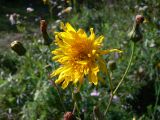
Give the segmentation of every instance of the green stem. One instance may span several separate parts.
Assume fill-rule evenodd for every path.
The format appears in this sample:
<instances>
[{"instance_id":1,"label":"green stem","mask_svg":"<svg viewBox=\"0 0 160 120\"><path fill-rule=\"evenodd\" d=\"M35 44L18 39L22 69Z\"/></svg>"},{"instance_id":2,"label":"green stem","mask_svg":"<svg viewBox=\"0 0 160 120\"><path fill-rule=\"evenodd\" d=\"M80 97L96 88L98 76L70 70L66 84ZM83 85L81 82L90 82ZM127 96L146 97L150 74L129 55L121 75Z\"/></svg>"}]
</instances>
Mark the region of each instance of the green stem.
<instances>
[{"instance_id":1,"label":"green stem","mask_svg":"<svg viewBox=\"0 0 160 120\"><path fill-rule=\"evenodd\" d=\"M132 62L135 49L135 43L133 43L132 46L132 51L130 59L127 67L124 74L123 75L120 81L117 86L113 92L113 94L115 94L120 86L124 80L124 79L128 72L130 67L131 67L131 64Z\"/></svg>"},{"instance_id":2,"label":"green stem","mask_svg":"<svg viewBox=\"0 0 160 120\"><path fill-rule=\"evenodd\" d=\"M112 101L113 97L116 93L118 89L124 80L124 79L128 72L130 67L131 67L131 64L132 62L135 49L135 43L133 43L132 46L132 51L130 59L127 67L120 81L113 92L111 89L111 96L107 107L104 113L105 116L108 111ZM112 90L112 83L110 77L109 79L109 83L111 87Z\"/></svg>"},{"instance_id":3,"label":"green stem","mask_svg":"<svg viewBox=\"0 0 160 120\"><path fill-rule=\"evenodd\" d=\"M155 120L156 109L158 104L159 99L160 87L158 90L158 94L156 98L155 106L154 107L154 111L152 116L152 120Z\"/></svg>"},{"instance_id":4,"label":"green stem","mask_svg":"<svg viewBox=\"0 0 160 120\"><path fill-rule=\"evenodd\" d=\"M52 81L53 87L54 85L56 89L61 103L64 110L65 113L66 111L66 109L64 104L62 100L60 92L57 86L54 82L55 81Z\"/></svg>"},{"instance_id":5,"label":"green stem","mask_svg":"<svg viewBox=\"0 0 160 120\"><path fill-rule=\"evenodd\" d=\"M108 72L107 70L107 75L109 80L110 90L111 88L111 93L113 93L113 87L112 80L110 74L109 70Z\"/></svg>"},{"instance_id":6,"label":"green stem","mask_svg":"<svg viewBox=\"0 0 160 120\"><path fill-rule=\"evenodd\" d=\"M104 117L105 116L109 109L113 98L113 93L111 93L111 98L110 96L109 102L106 109L104 113Z\"/></svg>"},{"instance_id":7,"label":"green stem","mask_svg":"<svg viewBox=\"0 0 160 120\"><path fill-rule=\"evenodd\" d=\"M156 111L158 104L160 92L160 88L159 84L156 84L158 88L156 89L158 89L157 94L156 100L154 108L154 111L152 116L152 120L156 119L155 118ZM159 79L158 74L158 69L157 71L157 78L156 76L158 82Z\"/></svg>"},{"instance_id":8,"label":"green stem","mask_svg":"<svg viewBox=\"0 0 160 120\"><path fill-rule=\"evenodd\" d=\"M108 74L109 81L111 92L111 96L108 104L106 109L104 113L105 116L111 104L113 97L113 88L112 79L111 79L109 71L107 71L107 76Z\"/></svg>"},{"instance_id":9,"label":"green stem","mask_svg":"<svg viewBox=\"0 0 160 120\"><path fill-rule=\"evenodd\" d=\"M79 115L80 111L78 107L76 96L74 92L72 92L72 98L74 102L74 107L72 112L74 115L77 108L78 116L80 119L80 113Z\"/></svg>"}]
</instances>

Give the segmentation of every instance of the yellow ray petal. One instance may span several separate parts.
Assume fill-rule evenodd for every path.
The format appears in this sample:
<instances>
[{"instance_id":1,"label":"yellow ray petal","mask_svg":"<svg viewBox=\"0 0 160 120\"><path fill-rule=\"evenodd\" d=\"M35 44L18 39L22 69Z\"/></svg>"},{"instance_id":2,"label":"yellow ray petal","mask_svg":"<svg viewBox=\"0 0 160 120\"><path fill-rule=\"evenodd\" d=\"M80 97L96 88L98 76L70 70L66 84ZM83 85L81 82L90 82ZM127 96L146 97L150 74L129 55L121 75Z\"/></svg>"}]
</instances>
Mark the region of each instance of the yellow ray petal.
<instances>
[{"instance_id":1,"label":"yellow ray petal","mask_svg":"<svg viewBox=\"0 0 160 120\"><path fill-rule=\"evenodd\" d=\"M108 50L101 50L100 53L101 55L106 54L113 52L115 52L122 53L123 51L116 49L112 49Z\"/></svg>"},{"instance_id":2,"label":"yellow ray petal","mask_svg":"<svg viewBox=\"0 0 160 120\"><path fill-rule=\"evenodd\" d=\"M95 40L94 44L101 44L103 42L104 38L104 36L100 36Z\"/></svg>"},{"instance_id":3,"label":"yellow ray petal","mask_svg":"<svg viewBox=\"0 0 160 120\"><path fill-rule=\"evenodd\" d=\"M77 61L76 63L83 65L87 65L88 61Z\"/></svg>"},{"instance_id":4,"label":"yellow ray petal","mask_svg":"<svg viewBox=\"0 0 160 120\"><path fill-rule=\"evenodd\" d=\"M97 74L99 71L99 67L97 65L94 67L92 67L89 73L89 81L93 83L95 84L93 85L97 85L98 83L98 79Z\"/></svg>"},{"instance_id":5,"label":"yellow ray petal","mask_svg":"<svg viewBox=\"0 0 160 120\"><path fill-rule=\"evenodd\" d=\"M57 70L53 71L50 75L51 78L59 74L63 71L64 67L59 67Z\"/></svg>"},{"instance_id":6,"label":"yellow ray petal","mask_svg":"<svg viewBox=\"0 0 160 120\"><path fill-rule=\"evenodd\" d=\"M65 26L63 22L60 22L60 29L63 29L65 31L66 30Z\"/></svg>"},{"instance_id":7,"label":"yellow ray petal","mask_svg":"<svg viewBox=\"0 0 160 120\"><path fill-rule=\"evenodd\" d=\"M83 29L79 29L77 32L79 36L79 37L83 38L87 38L87 35Z\"/></svg>"},{"instance_id":8,"label":"yellow ray petal","mask_svg":"<svg viewBox=\"0 0 160 120\"><path fill-rule=\"evenodd\" d=\"M59 78L56 80L55 81L56 84L59 84L64 81L65 77L64 75L63 77Z\"/></svg>"},{"instance_id":9,"label":"yellow ray petal","mask_svg":"<svg viewBox=\"0 0 160 120\"><path fill-rule=\"evenodd\" d=\"M64 89L68 86L69 82L70 81L66 80L62 83L62 89Z\"/></svg>"},{"instance_id":10,"label":"yellow ray petal","mask_svg":"<svg viewBox=\"0 0 160 120\"><path fill-rule=\"evenodd\" d=\"M94 28L90 28L90 31L91 33L89 37L89 40L94 40L95 36L93 29Z\"/></svg>"},{"instance_id":11,"label":"yellow ray petal","mask_svg":"<svg viewBox=\"0 0 160 120\"><path fill-rule=\"evenodd\" d=\"M53 61L61 58L65 56L63 55L57 55L53 57L52 58Z\"/></svg>"},{"instance_id":12,"label":"yellow ray petal","mask_svg":"<svg viewBox=\"0 0 160 120\"><path fill-rule=\"evenodd\" d=\"M66 23L66 30L69 31L76 32L74 28L68 23Z\"/></svg>"}]
</instances>

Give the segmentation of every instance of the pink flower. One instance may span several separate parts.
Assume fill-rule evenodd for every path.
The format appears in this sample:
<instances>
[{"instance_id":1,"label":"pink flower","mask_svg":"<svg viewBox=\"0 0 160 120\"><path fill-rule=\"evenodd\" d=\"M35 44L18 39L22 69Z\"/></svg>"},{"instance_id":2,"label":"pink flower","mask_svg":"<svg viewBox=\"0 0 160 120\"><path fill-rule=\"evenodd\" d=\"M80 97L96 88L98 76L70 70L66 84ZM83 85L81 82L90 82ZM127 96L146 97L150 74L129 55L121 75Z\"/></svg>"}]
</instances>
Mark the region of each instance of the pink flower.
<instances>
[{"instance_id":1,"label":"pink flower","mask_svg":"<svg viewBox=\"0 0 160 120\"><path fill-rule=\"evenodd\" d=\"M93 90L90 95L93 96L97 97L98 96L101 94L96 90Z\"/></svg>"}]
</instances>

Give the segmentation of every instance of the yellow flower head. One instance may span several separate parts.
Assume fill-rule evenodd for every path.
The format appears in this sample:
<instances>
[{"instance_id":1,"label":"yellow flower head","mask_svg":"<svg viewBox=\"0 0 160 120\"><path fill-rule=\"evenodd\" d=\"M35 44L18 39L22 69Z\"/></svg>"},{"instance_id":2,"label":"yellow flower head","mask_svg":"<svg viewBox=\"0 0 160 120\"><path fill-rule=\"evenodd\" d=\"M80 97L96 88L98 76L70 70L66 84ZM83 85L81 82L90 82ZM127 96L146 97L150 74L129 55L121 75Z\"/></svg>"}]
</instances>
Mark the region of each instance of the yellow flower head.
<instances>
[{"instance_id":1,"label":"yellow flower head","mask_svg":"<svg viewBox=\"0 0 160 120\"><path fill-rule=\"evenodd\" d=\"M80 29L77 31L68 23L65 24L67 25L62 24L62 29L63 27L64 32L57 32L55 36L55 41L58 48L52 51L52 54L56 55L52 58L52 59L58 62L61 66L51 74L51 78L52 77L59 75L58 79L54 82L58 84L62 83L62 87L63 89L67 87L69 83L73 82L72 83L76 84L78 81L81 85L84 79L84 76L88 76L88 78L89 82L94 84L95 85L99 84L98 83L98 78L97 74L101 69L104 73L107 71L106 64L101 55L110 53L111 52L123 52L117 49L105 50L101 50L102 44L102 42L104 38L103 36L96 37L94 33L92 27L90 30L91 33L89 37L87 35L84 30Z\"/></svg>"}]
</instances>

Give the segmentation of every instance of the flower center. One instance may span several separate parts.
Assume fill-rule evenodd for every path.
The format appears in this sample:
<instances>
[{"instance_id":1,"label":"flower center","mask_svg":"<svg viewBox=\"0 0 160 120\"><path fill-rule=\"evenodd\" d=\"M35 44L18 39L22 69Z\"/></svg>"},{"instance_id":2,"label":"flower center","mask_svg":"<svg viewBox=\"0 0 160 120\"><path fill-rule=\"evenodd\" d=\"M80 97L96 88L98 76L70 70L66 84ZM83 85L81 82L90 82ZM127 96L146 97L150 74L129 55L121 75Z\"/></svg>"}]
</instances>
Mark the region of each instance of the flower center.
<instances>
[{"instance_id":1,"label":"flower center","mask_svg":"<svg viewBox=\"0 0 160 120\"><path fill-rule=\"evenodd\" d=\"M78 56L78 59L82 61L88 59L88 57L87 53L83 52L80 52Z\"/></svg>"}]
</instances>

